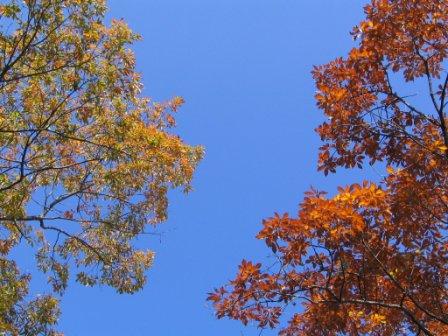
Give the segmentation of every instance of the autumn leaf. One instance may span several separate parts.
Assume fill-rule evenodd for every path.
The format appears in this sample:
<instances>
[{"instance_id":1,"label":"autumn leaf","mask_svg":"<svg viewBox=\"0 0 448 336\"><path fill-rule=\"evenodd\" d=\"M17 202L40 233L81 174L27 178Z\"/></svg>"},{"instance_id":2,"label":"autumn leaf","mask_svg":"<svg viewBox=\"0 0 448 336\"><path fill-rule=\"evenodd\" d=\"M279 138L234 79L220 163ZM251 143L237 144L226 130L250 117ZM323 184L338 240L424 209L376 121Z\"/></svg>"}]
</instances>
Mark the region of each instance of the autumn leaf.
<instances>
[{"instance_id":1,"label":"autumn leaf","mask_svg":"<svg viewBox=\"0 0 448 336\"><path fill-rule=\"evenodd\" d=\"M276 264L264 266L243 260L235 278L210 296L218 317L238 320L245 324L252 322L261 327L279 327L281 336L314 335L448 335L447 309L448 257L447 241L448 195L448 140L446 110L448 90L446 68L448 53L448 1L372 0L364 9L366 18L351 31L358 44L345 58L338 58L324 65L314 67L313 74L317 86L316 102L327 118L316 130L324 144L320 147L318 169L326 175L340 168L374 166L380 177L379 183L365 182L338 188L335 196L327 197L325 193L314 190L307 191L296 216L286 218L276 215L263 221L263 227L258 236L275 255ZM409 87L416 81L426 81L427 91L423 95L419 85L414 91L399 92L407 81ZM417 106L407 92L419 92L419 101L428 101L427 105ZM280 325L281 319L289 322Z\"/></svg>"}]
</instances>

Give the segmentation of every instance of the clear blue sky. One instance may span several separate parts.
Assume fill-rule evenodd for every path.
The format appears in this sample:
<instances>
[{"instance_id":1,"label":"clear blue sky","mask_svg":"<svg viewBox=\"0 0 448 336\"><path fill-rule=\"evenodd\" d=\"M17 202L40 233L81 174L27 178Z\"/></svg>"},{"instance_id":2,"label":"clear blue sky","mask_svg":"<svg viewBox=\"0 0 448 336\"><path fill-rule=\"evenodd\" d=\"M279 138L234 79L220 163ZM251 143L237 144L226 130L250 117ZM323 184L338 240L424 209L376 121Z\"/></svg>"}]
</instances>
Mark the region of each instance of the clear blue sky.
<instances>
[{"instance_id":1,"label":"clear blue sky","mask_svg":"<svg viewBox=\"0 0 448 336\"><path fill-rule=\"evenodd\" d=\"M146 94L160 101L178 94L187 100L179 115L179 133L188 143L205 145L206 155L195 176L194 191L187 196L177 193L171 193L168 221L159 228L163 235L160 242L156 236L144 243L157 252L157 257L145 290L132 296L119 296L108 288L86 288L72 283L63 299L63 313L59 327L69 336L222 336L259 335L255 328L244 328L240 323L226 320L216 320L209 304L205 300L208 291L232 278L242 258L268 260L269 254L262 243L254 238L264 218L272 215L274 211L295 213L304 191L312 185L332 192L339 183L358 182L373 171L343 173L327 177L315 171L319 139L313 130L322 118L321 112L316 109L313 98L315 88L310 73L313 64L321 64L346 53L353 44L348 32L362 18L364 1L343 0L109 0L110 17L124 18L134 30L142 34L145 39L135 46L139 71L143 74ZM263 335L277 335L267 330Z\"/></svg>"}]
</instances>

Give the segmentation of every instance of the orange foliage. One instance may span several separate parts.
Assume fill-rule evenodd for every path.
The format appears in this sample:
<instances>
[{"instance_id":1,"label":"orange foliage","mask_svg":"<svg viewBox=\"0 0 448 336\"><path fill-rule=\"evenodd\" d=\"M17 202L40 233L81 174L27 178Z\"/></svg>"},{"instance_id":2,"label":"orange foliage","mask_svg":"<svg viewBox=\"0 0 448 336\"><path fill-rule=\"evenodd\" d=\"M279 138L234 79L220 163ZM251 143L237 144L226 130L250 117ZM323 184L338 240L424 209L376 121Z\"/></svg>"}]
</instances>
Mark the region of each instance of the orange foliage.
<instances>
[{"instance_id":1,"label":"orange foliage","mask_svg":"<svg viewBox=\"0 0 448 336\"><path fill-rule=\"evenodd\" d=\"M448 329L448 215L448 139L446 114L448 77L445 69L448 49L448 1L431 0L373 0L365 9L366 19L351 32L360 44L345 58L339 58L312 71L318 90L316 96L317 104L329 119L316 129L324 143L320 149L318 169L327 174L340 167L351 168L382 161L388 164L386 175L379 183L365 182L340 189L335 197L327 197L326 193L313 190L307 192L296 218L277 215L266 220L258 238L263 239L277 257L277 265L266 270L259 264L243 261L236 277L229 285L216 290L208 297L214 304L218 318L227 317L244 322L255 321L261 327L278 325L280 317L287 314L286 306L300 305L280 335L448 335ZM394 84L399 76L408 84L422 78L427 83L428 103L421 110L411 97L398 93Z\"/></svg>"}]
</instances>

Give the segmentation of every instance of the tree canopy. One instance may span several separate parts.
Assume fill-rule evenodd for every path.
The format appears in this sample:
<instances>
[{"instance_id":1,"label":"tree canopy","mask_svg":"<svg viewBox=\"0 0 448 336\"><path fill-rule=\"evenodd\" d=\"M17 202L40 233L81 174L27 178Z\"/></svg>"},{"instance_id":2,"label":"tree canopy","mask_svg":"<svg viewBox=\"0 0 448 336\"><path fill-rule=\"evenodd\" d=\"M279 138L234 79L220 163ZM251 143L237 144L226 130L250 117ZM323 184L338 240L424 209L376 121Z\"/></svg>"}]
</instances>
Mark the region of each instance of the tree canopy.
<instances>
[{"instance_id":1,"label":"tree canopy","mask_svg":"<svg viewBox=\"0 0 448 336\"><path fill-rule=\"evenodd\" d=\"M365 19L353 29L352 35L359 43L344 57L314 68L313 73L317 88L316 102L329 119L316 128L324 144L320 147L318 169L326 174L335 172L339 166L348 169L376 164L380 170L387 166L380 181L365 181L342 187L331 197L324 191L310 190L301 203L297 216L277 215L265 220L258 236L276 256L276 264L266 267L254 262L243 260L233 281L209 294L219 318L227 317L244 323L255 322L261 327L277 327L281 318L290 320L279 334L285 335L446 335L448 331L448 235L448 140L446 110L448 102L448 76L446 66L448 47L448 3L444 0L373 0L365 8ZM416 97L411 85L424 81L426 93ZM291 316L291 307L297 305Z\"/></svg>"},{"instance_id":2,"label":"tree canopy","mask_svg":"<svg viewBox=\"0 0 448 336\"><path fill-rule=\"evenodd\" d=\"M0 333L8 335L51 335L59 314L57 294L63 294L73 268L76 280L85 285L105 284L116 288L119 293L132 293L142 288L145 282L145 271L153 262L154 252L135 248L135 239L147 233L149 229L167 218L167 192L174 187L189 191L193 173L203 153L202 148L188 145L171 131L176 122L173 115L184 101L179 96L163 103L157 103L141 95L142 87L140 75L136 72L134 54L128 47L140 38L121 20L114 20L109 27L104 23L106 7L105 0L10 0L0 5L0 288ZM31 275L22 273L11 254L17 246L28 246L34 251L38 268L47 275L54 293L37 297L27 291Z\"/></svg>"}]
</instances>

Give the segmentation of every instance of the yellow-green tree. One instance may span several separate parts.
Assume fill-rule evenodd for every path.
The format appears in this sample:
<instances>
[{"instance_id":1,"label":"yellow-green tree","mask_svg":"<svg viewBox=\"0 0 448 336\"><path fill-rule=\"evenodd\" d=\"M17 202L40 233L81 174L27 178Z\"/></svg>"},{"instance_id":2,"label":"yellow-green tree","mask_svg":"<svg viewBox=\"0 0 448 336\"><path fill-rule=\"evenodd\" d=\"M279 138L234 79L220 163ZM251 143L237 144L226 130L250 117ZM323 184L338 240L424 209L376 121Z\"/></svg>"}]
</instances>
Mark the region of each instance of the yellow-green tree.
<instances>
[{"instance_id":1,"label":"yellow-green tree","mask_svg":"<svg viewBox=\"0 0 448 336\"><path fill-rule=\"evenodd\" d=\"M26 244L35 250L38 268L46 273L55 295L64 292L72 267L78 281L86 285L105 284L116 288L119 293L133 293L145 284L145 270L152 264L153 252L134 249L132 241L147 230L148 225L155 225L166 219L167 190L179 187L188 192L194 170L202 155L202 148L187 145L169 130L175 123L172 115L183 102L177 97L165 103L155 103L140 95L142 87L139 74L135 70L133 52L127 48L140 37L133 33L123 21L115 21L108 27L103 23L106 5L104 0L10 0L0 6L0 302L0 332L9 335L51 335L59 313L56 296L41 296L33 300L28 292L29 275L22 274L10 251L20 244Z\"/></svg>"}]
</instances>

